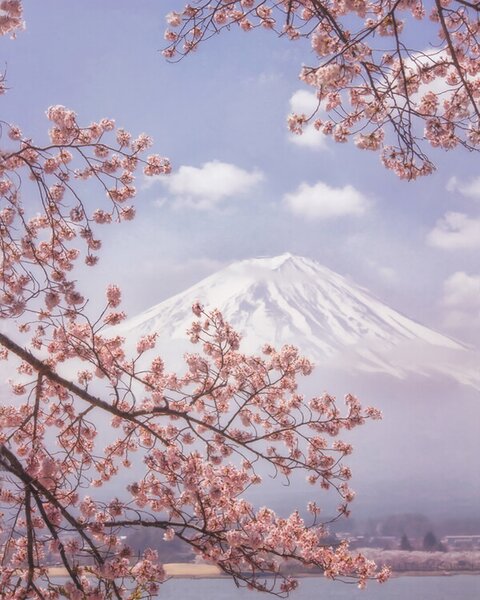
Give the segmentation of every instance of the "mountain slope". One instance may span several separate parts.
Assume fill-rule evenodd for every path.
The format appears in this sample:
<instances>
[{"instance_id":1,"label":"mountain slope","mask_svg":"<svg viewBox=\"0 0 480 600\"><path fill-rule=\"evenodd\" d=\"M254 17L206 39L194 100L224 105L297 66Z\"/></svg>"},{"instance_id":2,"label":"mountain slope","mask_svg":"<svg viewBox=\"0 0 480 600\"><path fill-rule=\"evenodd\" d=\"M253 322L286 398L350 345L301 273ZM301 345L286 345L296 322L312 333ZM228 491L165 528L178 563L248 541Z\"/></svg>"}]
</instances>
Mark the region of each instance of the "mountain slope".
<instances>
[{"instance_id":1,"label":"mountain slope","mask_svg":"<svg viewBox=\"0 0 480 600\"><path fill-rule=\"evenodd\" d=\"M210 276L183 292L151 308L116 329L129 340L153 332L159 333L162 352L184 348L185 332L193 319L190 306L198 300L208 308L219 308L227 319L243 336L242 350L257 353L265 342L278 346L288 343L296 344L303 353L325 369L342 369L386 373L398 377L404 377L410 373L429 375L442 374L450 376L461 382L480 388L480 378L476 353L467 347L404 316L376 299L366 290L310 259L285 254L272 258L261 258L237 262Z\"/></svg>"}]
</instances>

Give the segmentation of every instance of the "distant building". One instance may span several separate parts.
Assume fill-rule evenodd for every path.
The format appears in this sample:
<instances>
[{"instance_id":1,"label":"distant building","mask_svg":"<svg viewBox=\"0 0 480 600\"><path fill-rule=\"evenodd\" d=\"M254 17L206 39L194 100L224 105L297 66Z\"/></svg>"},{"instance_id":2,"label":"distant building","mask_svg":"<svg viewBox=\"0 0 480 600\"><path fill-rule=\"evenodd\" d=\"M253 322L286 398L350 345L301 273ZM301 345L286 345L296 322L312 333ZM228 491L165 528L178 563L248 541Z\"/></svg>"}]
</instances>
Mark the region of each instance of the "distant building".
<instances>
[{"instance_id":1,"label":"distant building","mask_svg":"<svg viewBox=\"0 0 480 600\"><path fill-rule=\"evenodd\" d=\"M444 545L450 550L480 550L480 535L447 535L441 540Z\"/></svg>"}]
</instances>

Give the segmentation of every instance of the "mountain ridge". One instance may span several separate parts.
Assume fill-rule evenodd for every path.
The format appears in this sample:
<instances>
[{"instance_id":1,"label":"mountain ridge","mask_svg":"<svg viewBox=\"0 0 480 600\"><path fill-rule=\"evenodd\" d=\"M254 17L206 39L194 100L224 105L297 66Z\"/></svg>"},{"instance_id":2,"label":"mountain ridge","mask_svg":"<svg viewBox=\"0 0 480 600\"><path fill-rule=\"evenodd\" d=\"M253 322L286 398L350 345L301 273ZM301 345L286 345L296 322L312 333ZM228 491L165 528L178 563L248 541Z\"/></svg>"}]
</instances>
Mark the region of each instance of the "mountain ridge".
<instances>
[{"instance_id":1,"label":"mountain ridge","mask_svg":"<svg viewBox=\"0 0 480 600\"><path fill-rule=\"evenodd\" d=\"M187 339L185 332L193 319L190 306L198 300L209 309L218 308L243 337L242 351L257 353L266 342L279 346L289 342L298 346L301 352L323 368L350 369L366 372L379 372L402 378L412 373L432 376L436 373L448 374L458 381L480 388L480 376L474 368L476 360L473 349L409 318L388 306L364 288L311 259L287 253L274 257L261 257L236 262L198 282L186 290L152 307L115 329L128 339L154 332L158 333L161 347L164 340L180 342Z\"/></svg>"}]
</instances>

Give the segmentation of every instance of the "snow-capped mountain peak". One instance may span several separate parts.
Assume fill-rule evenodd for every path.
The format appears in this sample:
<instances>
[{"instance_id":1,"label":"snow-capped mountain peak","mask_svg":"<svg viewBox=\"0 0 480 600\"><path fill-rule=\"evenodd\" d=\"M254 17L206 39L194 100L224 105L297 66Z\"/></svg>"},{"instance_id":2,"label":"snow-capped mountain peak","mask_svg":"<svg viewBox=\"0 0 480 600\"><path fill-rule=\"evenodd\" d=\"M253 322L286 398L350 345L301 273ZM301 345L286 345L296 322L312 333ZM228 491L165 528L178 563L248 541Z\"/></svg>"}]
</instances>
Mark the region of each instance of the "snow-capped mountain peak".
<instances>
[{"instance_id":1,"label":"snow-capped mountain peak","mask_svg":"<svg viewBox=\"0 0 480 600\"><path fill-rule=\"evenodd\" d=\"M310 259L286 253L275 257L265 257L239 261L208 277L181 293L147 310L120 327L119 331L129 339L157 331L162 349L164 339L167 352L173 348L178 352L183 348L186 332L192 320L191 305L198 300L209 309L218 308L243 337L242 349L247 352L258 352L266 342L279 346L289 342L299 347L301 352L325 368L389 373L397 377L403 377L412 372L426 374L443 373L476 387L480 385L478 370L467 363L475 361L469 348L410 319L378 300L365 289Z\"/></svg>"}]
</instances>

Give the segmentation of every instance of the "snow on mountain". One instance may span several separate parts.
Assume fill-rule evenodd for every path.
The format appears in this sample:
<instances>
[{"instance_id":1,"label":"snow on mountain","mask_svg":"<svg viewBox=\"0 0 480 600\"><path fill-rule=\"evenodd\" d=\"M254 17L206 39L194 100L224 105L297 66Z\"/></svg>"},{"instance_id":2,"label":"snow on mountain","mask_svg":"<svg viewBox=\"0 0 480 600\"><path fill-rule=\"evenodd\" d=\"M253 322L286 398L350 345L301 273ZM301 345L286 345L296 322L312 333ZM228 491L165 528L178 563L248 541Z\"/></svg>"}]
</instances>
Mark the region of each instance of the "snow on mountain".
<instances>
[{"instance_id":1,"label":"snow on mountain","mask_svg":"<svg viewBox=\"0 0 480 600\"><path fill-rule=\"evenodd\" d=\"M293 344L322 368L384 373L402 378L411 373L427 375L443 374L480 389L480 375L478 367L478 354L470 348L408 318L376 299L365 289L312 260L286 253L272 258L259 258L237 262L199 282L185 291L149 309L115 329L131 342L144 334L157 332L160 340L159 347L163 354L182 353L188 349L186 331L194 318L191 311L192 304L198 300L208 309L219 308L227 320L243 335L242 350L246 352L258 352L266 342L276 345Z\"/></svg>"}]
</instances>

